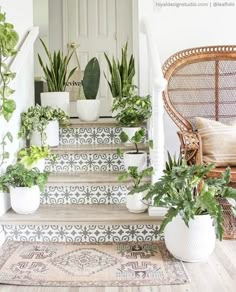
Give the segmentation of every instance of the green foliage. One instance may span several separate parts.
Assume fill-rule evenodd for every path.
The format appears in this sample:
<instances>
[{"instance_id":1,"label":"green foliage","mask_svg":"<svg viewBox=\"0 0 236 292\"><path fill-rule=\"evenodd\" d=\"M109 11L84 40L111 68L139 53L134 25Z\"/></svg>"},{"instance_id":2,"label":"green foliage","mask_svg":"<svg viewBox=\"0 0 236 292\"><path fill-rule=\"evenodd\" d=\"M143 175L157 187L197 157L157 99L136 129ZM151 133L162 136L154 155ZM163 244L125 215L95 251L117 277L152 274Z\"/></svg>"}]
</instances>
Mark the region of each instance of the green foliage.
<instances>
[{"instance_id":1,"label":"green foliage","mask_svg":"<svg viewBox=\"0 0 236 292\"><path fill-rule=\"evenodd\" d=\"M118 60L113 57L111 61L106 53L104 53L109 69L111 77L111 78L110 82L105 74L105 77L108 83L111 93L114 98L119 97L125 97L129 95L130 91L134 89L135 87L133 84L133 78L135 74L135 63L134 59L133 54L131 56L129 60L127 54L128 45L128 41L125 46L122 49L122 56L121 61Z\"/></svg>"},{"instance_id":2,"label":"green foliage","mask_svg":"<svg viewBox=\"0 0 236 292\"><path fill-rule=\"evenodd\" d=\"M42 67L44 74L45 79L47 83L49 93L50 92L64 92L66 88L68 81L73 74L77 68L76 67L72 69L72 70L68 72L69 63L74 52L74 50L67 56L68 55L65 56L60 50L57 52L54 51L53 54L50 53L46 45L41 38L40 40L48 58L48 64L45 65L42 60L42 58L38 54L38 59L41 67Z\"/></svg>"},{"instance_id":3,"label":"green foliage","mask_svg":"<svg viewBox=\"0 0 236 292\"><path fill-rule=\"evenodd\" d=\"M5 150L6 144L7 146L7 141L11 143L13 142L13 137L11 133L9 132L7 132L3 137L2 141L0 143L1 150L0 159L0 167L2 167L2 166L10 156L10 153L6 151Z\"/></svg>"},{"instance_id":4,"label":"green foliage","mask_svg":"<svg viewBox=\"0 0 236 292\"><path fill-rule=\"evenodd\" d=\"M5 13L0 13L0 116L2 115L6 121L9 121L16 107L15 101L13 99L9 99L14 92L14 90L9 87L10 82L15 78L15 74L10 69L8 59L16 54L16 47L19 38L17 33L14 29L14 26L6 21L6 17Z\"/></svg>"},{"instance_id":5,"label":"green foliage","mask_svg":"<svg viewBox=\"0 0 236 292\"><path fill-rule=\"evenodd\" d=\"M16 163L15 165L11 165L7 167L6 173L0 177L0 188L1 190L9 192L9 187L31 187L37 185L38 185L41 191L43 191L45 186L47 182L49 173L47 172L40 173L40 171L36 168L29 170L22 164L20 163Z\"/></svg>"},{"instance_id":6,"label":"green foliage","mask_svg":"<svg viewBox=\"0 0 236 292\"><path fill-rule=\"evenodd\" d=\"M96 97L98 92L100 80L100 67L97 58L94 58L90 60L87 65L84 72L84 76L82 82L83 89L86 99L96 99Z\"/></svg>"},{"instance_id":7,"label":"green foliage","mask_svg":"<svg viewBox=\"0 0 236 292\"><path fill-rule=\"evenodd\" d=\"M128 193L131 195L135 193L142 192L147 189L150 185L151 184L142 184L142 182L143 178L148 177L150 177L153 173L153 167L151 167L147 168L140 172L138 172L138 167L130 166L127 171L119 175L118 180L122 182L123 181L127 181L125 180L131 179L133 183L133 185L132 190Z\"/></svg>"},{"instance_id":8,"label":"green foliage","mask_svg":"<svg viewBox=\"0 0 236 292\"><path fill-rule=\"evenodd\" d=\"M118 113L115 118L119 123L121 126L126 127L136 127L140 126L144 123L151 117L152 111L152 105L150 95L142 97L138 95L134 95L132 94L128 96L121 98L116 98L113 105L113 111L118 111Z\"/></svg>"},{"instance_id":9,"label":"green foliage","mask_svg":"<svg viewBox=\"0 0 236 292\"><path fill-rule=\"evenodd\" d=\"M207 174L214 168L214 164L206 165L187 165L186 161L181 158L177 160L175 159L171 159L169 154L168 160L164 174L157 183L150 187L146 199L152 198L154 202L154 206L167 207L168 211L160 227L160 232L162 232L166 226L173 218L179 214L182 218L187 226L190 220L194 218L195 215L200 215L209 214L214 221L218 238L222 240L223 225L222 209L218 201L219 197L236 199L236 189L227 186L230 181L230 169L228 168L222 176L221 178L206 178Z\"/></svg>"},{"instance_id":10,"label":"green foliage","mask_svg":"<svg viewBox=\"0 0 236 292\"><path fill-rule=\"evenodd\" d=\"M53 160L55 160L56 156L52 154L48 146L43 146L41 147L32 145L28 148L23 148L19 151L17 155L18 159L18 162L22 164L27 168L33 167L31 166L36 163L41 159L47 158Z\"/></svg>"},{"instance_id":11,"label":"green foliage","mask_svg":"<svg viewBox=\"0 0 236 292\"><path fill-rule=\"evenodd\" d=\"M65 113L65 112L60 109L56 109L48 106L44 107L40 106L41 105L37 105L29 108L28 111L21 114L21 124L19 136L28 139L30 139L31 135L33 131L38 131L41 135L43 138L43 133L46 127L50 121L58 120L61 125L68 125L69 123L69 118ZM43 141L46 138L44 137Z\"/></svg>"}]
</instances>

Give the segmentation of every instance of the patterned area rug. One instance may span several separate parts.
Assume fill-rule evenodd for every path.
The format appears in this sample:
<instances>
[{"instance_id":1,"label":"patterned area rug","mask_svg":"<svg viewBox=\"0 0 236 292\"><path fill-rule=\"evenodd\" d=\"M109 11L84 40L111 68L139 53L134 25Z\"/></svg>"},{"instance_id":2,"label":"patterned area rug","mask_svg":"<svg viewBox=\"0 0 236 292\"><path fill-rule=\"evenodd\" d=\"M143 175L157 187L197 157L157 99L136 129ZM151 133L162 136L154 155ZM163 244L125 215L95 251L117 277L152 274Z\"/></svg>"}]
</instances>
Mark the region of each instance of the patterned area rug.
<instances>
[{"instance_id":1,"label":"patterned area rug","mask_svg":"<svg viewBox=\"0 0 236 292\"><path fill-rule=\"evenodd\" d=\"M108 286L146 286L163 285L182 284L190 281L189 280L182 263L172 257L166 249L164 242L148 242L105 244L80 244L17 242L8 241L2 247L0 251L0 283L4 284L38 286L86 286L91 287Z\"/></svg>"}]
</instances>

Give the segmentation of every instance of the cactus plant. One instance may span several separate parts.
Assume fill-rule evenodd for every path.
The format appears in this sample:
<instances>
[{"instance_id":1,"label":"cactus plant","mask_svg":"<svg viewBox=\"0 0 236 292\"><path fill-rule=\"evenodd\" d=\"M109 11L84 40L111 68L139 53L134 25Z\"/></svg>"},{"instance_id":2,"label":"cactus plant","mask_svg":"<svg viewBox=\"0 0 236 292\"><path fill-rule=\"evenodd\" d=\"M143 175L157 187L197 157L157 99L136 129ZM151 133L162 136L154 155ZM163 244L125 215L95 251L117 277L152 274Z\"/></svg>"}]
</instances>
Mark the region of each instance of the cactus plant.
<instances>
[{"instance_id":1,"label":"cactus plant","mask_svg":"<svg viewBox=\"0 0 236 292\"><path fill-rule=\"evenodd\" d=\"M133 84L133 78L135 74L135 63L133 53L128 61L127 51L128 47L128 41L125 46L122 49L122 54L121 63L117 58L117 60L113 57L111 61L106 53L104 53L109 69L111 76L111 80L110 82L105 74L105 77L108 83L111 93L114 98L119 97L124 97L128 96L131 90L135 88Z\"/></svg>"},{"instance_id":2,"label":"cactus plant","mask_svg":"<svg viewBox=\"0 0 236 292\"><path fill-rule=\"evenodd\" d=\"M97 58L92 58L88 63L86 67L84 72L84 76L82 82L83 89L84 93L86 99L96 99L97 94L98 92L100 80L100 67Z\"/></svg>"}]
</instances>

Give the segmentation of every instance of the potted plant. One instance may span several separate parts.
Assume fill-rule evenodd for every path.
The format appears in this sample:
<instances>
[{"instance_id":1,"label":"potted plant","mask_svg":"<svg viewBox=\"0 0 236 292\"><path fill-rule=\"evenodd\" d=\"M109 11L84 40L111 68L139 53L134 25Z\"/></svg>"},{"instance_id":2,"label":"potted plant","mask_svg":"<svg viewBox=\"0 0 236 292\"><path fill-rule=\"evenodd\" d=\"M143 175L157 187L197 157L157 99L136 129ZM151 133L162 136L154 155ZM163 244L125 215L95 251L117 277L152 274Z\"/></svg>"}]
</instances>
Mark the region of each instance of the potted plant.
<instances>
[{"instance_id":1,"label":"potted plant","mask_svg":"<svg viewBox=\"0 0 236 292\"><path fill-rule=\"evenodd\" d=\"M24 165L27 169L37 168L42 172L44 171L45 167L45 159L47 158L53 160L55 160L55 155L51 154L51 152L48 146L44 146L40 147L40 146L31 145L31 146L27 148L23 148L19 151L17 155L18 161L19 162Z\"/></svg>"},{"instance_id":2,"label":"potted plant","mask_svg":"<svg viewBox=\"0 0 236 292\"><path fill-rule=\"evenodd\" d=\"M43 191L48 178L48 172L44 172L42 173L36 168L29 170L21 163L16 163L15 165L11 165L7 167L6 173L0 177L0 188L9 192L10 192L11 204L12 208L16 213L21 214L30 214L36 211L40 204L40 192Z\"/></svg>"},{"instance_id":3,"label":"potted plant","mask_svg":"<svg viewBox=\"0 0 236 292\"><path fill-rule=\"evenodd\" d=\"M42 146L47 145L53 147L59 145L59 125L68 125L69 121L69 117L60 109L56 109L48 106L44 107L39 105L35 105L37 106L29 107L28 111L21 114L21 126L19 136L25 138L29 141L31 145Z\"/></svg>"},{"instance_id":4,"label":"potted plant","mask_svg":"<svg viewBox=\"0 0 236 292\"><path fill-rule=\"evenodd\" d=\"M41 106L50 106L54 108L58 108L64 111L68 116L70 112L70 107L69 92L65 92L68 81L74 73L77 68L76 67L69 71L69 63L74 52L74 49L67 57L59 50L58 52L54 51L52 55L45 44L41 38L40 40L48 58L48 64L44 64L40 55L38 55L39 63L43 70L48 89L48 92L41 93Z\"/></svg>"},{"instance_id":5,"label":"potted plant","mask_svg":"<svg viewBox=\"0 0 236 292\"><path fill-rule=\"evenodd\" d=\"M128 59L127 49L128 51L128 41L125 46L122 48L121 55L122 56L121 60L116 59L113 57L111 61L106 53L104 53L105 58L107 62L110 74L110 82L105 73L105 76L113 98L112 102L112 106L113 118L117 115L119 111L119 107L114 107L115 101L123 98L129 96L131 91L137 86L133 85L133 80L135 73L135 62L133 54Z\"/></svg>"},{"instance_id":6,"label":"potted plant","mask_svg":"<svg viewBox=\"0 0 236 292\"><path fill-rule=\"evenodd\" d=\"M115 118L122 127L122 130L128 135L129 139L128 142L140 128L151 116L152 112L152 107L150 95L142 97L136 94L132 94L128 96L128 97L120 99L116 99L113 108L116 110L121 109Z\"/></svg>"},{"instance_id":7,"label":"potted plant","mask_svg":"<svg viewBox=\"0 0 236 292\"><path fill-rule=\"evenodd\" d=\"M84 93L85 99L81 100L83 99L77 101L77 112L80 119L84 121L95 121L99 118L100 108L100 100L96 99L99 87L100 81L100 67L97 58L92 58L88 63L85 69L83 78L82 83L82 88Z\"/></svg>"},{"instance_id":8,"label":"potted plant","mask_svg":"<svg viewBox=\"0 0 236 292\"><path fill-rule=\"evenodd\" d=\"M122 143L127 143L128 141L133 144L135 149L133 150L127 151L123 153L124 164L125 170L126 168L127 172L130 166L135 166L137 167L139 172L146 168L147 166L147 153L144 151L140 151L139 149L139 145L143 140L146 134L146 129L142 128L141 129L135 132L133 137L130 139L128 135L123 131L121 132L120 137ZM153 141L150 140L148 143L150 148L154 147L153 146ZM122 153L120 149L117 149L117 154L121 156Z\"/></svg>"},{"instance_id":9,"label":"potted plant","mask_svg":"<svg viewBox=\"0 0 236 292\"><path fill-rule=\"evenodd\" d=\"M137 167L129 167L127 172L122 173L118 178L119 181L125 181L129 179L131 179L133 184L128 195L126 199L126 206L130 212L135 213L142 213L146 211L148 207L147 203L144 199L147 193L146 190L148 189L146 188L150 186L150 183L146 184L142 183L143 179L146 177L150 177L153 173L153 167L150 167L145 169L140 172L139 172Z\"/></svg>"},{"instance_id":10,"label":"potted plant","mask_svg":"<svg viewBox=\"0 0 236 292\"><path fill-rule=\"evenodd\" d=\"M14 91L9 85L11 81L15 78L15 73L11 71L9 64L9 59L16 55L17 52L16 47L19 37L12 24L7 22L5 13L0 13L0 33L1 37L0 46L0 115L1 123L0 150L0 175L4 173L5 169L5 165L10 157L10 153L6 149L7 144L13 142L13 138L12 134L8 131L4 133L5 126L4 123L8 122L11 118L16 107L16 102L10 97L13 95ZM10 197L8 192L0 190L0 216L4 214L10 207Z\"/></svg>"},{"instance_id":11,"label":"potted plant","mask_svg":"<svg viewBox=\"0 0 236 292\"><path fill-rule=\"evenodd\" d=\"M169 162L160 180L151 187L145 199L152 199L154 206L166 207L168 209L160 228L160 232L164 232L166 247L175 257L181 260L189 262L194 262L205 261L213 251L215 246L216 235L221 241L223 232L223 221L222 208L219 202L219 198L236 198L236 190L228 186L230 179L230 168L227 169L220 179L207 178L207 174L214 168L214 164L206 165L194 165L188 166L185 160L179 160L178 165L173 159L169 158Z\"/></svg>"}]
</instances>

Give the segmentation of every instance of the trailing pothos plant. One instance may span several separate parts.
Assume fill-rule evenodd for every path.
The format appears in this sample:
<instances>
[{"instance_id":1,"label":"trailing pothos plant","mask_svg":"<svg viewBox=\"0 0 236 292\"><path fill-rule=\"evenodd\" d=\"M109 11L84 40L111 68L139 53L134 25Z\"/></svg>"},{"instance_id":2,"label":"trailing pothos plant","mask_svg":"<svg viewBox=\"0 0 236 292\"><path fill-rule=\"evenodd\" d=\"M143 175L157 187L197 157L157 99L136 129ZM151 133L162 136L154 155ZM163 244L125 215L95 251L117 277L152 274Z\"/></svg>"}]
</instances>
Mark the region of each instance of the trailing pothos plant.
<instances>
[{"instance_id":1,"label":"trailing pothos plant","mask_svg":"<svg viewBox=\"0 0 236 292\"><path fill-rule=\"evenodd\" d=\"M15 101L10 98L15 91L8 85L15 77L15 73L11 71L9 64L9 58L13 57L17 52L16 47L19 38L17 33L14 29L14 26L6 21L6 13L0 13L0 116L2 115L6 121L9 121L16 107Z\"/></svg>"},{"instance_id":2,"label":"trailing pothos plant","mask_svg":"<svg viewBox=\"0 0 236 292\"><path fill-rule=\"evenodd\" d=\"M115 99L113 106L113 111L117 111L118 113L115 117L115 118L122 127L138 127L142 125L144 123L151 117L152 113L152 108L151 97L148 95L143 97L136 94L132 93L127 96L128 97L123 98L119 98Z\"/></svg>"},{"instance_id":3,"label":"trailing pothos plant","mask_svg":"<svg viewBox=\"0 0 236 292\"><path fill-rule=\"evenodd\" d=\"M31 187L37 185L39 186L41 192L43 191L48 179L49 174L50 173L46 172L41 173L38 169L39 168L34 168L30 170L26 168L23 164L19 163L16 163L16 164L8 166L6 170L6 173L0 177L0 190L4 191L9 192L9 187L14 187L12 188L19 187Z\"/></svg>"},{"instance_id":4,"label":"trailing pothos plant","mask_svg":"<svg viewBox=\"0 0 236 292\"><path fill-rule=\"evenodd\" d=\"M33 131L37 131L39 132L41 136L41 140L44 141L46 137L44 137L44 132L46 127L50 121L54 121L56 120L61 124L59 125L67 126L69 123L69 118L65 113L65 112L60 109L56 109L48 106L44 107L40 106L41 105L37 105L29 108L28 111L21 114L21 125L20 129L19 136L25 138L29 140Z\"/></svg>"},{"instance_id":5,"label":"trailing pothos plant","mask_svg":"<svg viewBox=\"0 0 236 292\"><path fill-rule=\"evenodd\" d=\"M206 165L188 165L185 160L181 159L177 160L170 157L170 154L163 175L158 182L151 186L145 199L152 199L154 206L165 207L168 209L164 219L161 224L160 229L160 233L164 230L167 224L172 221L172 219L178 215L180 215L187 226L189 225L189 221L194 218L195 215L204 215L209 214L214 221L218 238L222 240L223 228L223 213L222 208L218 200L220 198L226 198L236 199L236 190L228 186L230 179L230 168L226 169L221 178L207 178L207 174L215 167L214 164Z\"/></svg>"},{"instance_id":6,"label":"trailing pothos plant","mask_svg":"<svg viewBox=\"0 0 236 292\"><path fill-rule=\"evenodd\" d=\"M126 143L129 142L133 144L135 148L135 150L131 153L138 154L140 153L139 146L144 140L146 135L146 129L144 128L139 129L141 130L136 131L133 137L129 138L129 137L123 130L120 134L120 139L122 143ZM153 140L149 140L148 143L149 146L152 150L153 146ZM120 148L117 149L117 154L120 156L122 153Z\"/></svg>"},{"instance_id":7,"label":"trailing pothos plant","mask_svg":"<svg viewBox=\"0 0 236 292\"><path fill-rule=\"evenodd\" d=\"M44 146L40 147L40 146L31 145L31 146L27 148L23 148L17 153L18 162L22 163L26 168L29 168L40 160L43 159L48 158L46 159L55 160L57 155L51 154L50 148L48 146Z\"/></svg>"}]
</instances>

